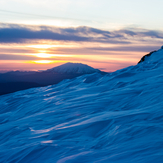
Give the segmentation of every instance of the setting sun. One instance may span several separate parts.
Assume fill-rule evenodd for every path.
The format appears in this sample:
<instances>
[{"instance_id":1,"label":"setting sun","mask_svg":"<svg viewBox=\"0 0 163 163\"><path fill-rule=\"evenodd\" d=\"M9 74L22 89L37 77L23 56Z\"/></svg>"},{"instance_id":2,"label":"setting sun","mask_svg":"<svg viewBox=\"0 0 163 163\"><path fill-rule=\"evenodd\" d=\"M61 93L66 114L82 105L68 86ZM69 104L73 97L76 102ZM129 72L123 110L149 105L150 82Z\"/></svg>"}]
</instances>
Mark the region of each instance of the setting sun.
<instances>
[{"instance_id":1,"label":"setting sun","mask_svg":"<svg viewBox=\"0 0 163 163\"><path fill-rule=\"evenodd\" d=\"M34 54L38 57L43 58L51 58L53 56L50 54L43 53Z\"/></svg>"},{"instance_id":2,"label":"setting sun","mask_svg":"<svg viewBox=\"0 0 163 163\"><path fill-rule=\"evenodd\" d=\"M47 64L54 63L56 61L44 60L40 60L36 61L32 61L33 63L42 64Z\"/></svg>"},{"instance_id":3,"label":"setting sun","mask_svg":"<svg viewBox=\"0 0 163 163\"><path fill-rule=\"evenodd\" d=\"M34 54L34 56L36 56L40 58L48 58L61 57L72 57L76 55L71 55L57 54L53 54L41 53L37 53L39 54Z\"/></svg>"}]
</instances>

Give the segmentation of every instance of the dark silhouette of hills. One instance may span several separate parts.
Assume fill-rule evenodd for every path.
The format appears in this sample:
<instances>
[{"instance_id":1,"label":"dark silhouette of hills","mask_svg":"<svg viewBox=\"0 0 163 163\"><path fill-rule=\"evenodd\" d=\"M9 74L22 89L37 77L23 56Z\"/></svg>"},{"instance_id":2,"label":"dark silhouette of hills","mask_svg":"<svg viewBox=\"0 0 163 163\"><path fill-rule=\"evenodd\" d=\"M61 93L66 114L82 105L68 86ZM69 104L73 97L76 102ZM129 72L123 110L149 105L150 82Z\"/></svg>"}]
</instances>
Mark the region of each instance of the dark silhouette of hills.
<instances>
[{"instance_id":1,"label":"dark silhouette of hills","mask_svg":"<svg viewBox=\"0 0 163 163\"><path fill-rule=\"evenodd\" d=\"M0 95L6 94L22 90L35 87L40 87L41 85L37 83L27 82L8 82L4 83L0 83Z\"/></svg>"},{"instance_id":2,"label":"dark silhouette of hills","mask_svg":"<svg viewBox=\"0 0 163 163\"><path fill-rule=\"evenodd\" d=\"M0 95L1 95L18 91L30 88L37 87L45 86L59 83L60 82L65 79L71 79L85 74L89 74L97 72L103 74L108 74L105 72L103 72L97 69L95 69L87 65L79 63L67 63L60 66L55 67L51 69L49 69L45 71L40 72L30 71L29 72L25 71L26 72L18 71L13 71L1 74L0 75Z\"/></svg>"}]
</instances>

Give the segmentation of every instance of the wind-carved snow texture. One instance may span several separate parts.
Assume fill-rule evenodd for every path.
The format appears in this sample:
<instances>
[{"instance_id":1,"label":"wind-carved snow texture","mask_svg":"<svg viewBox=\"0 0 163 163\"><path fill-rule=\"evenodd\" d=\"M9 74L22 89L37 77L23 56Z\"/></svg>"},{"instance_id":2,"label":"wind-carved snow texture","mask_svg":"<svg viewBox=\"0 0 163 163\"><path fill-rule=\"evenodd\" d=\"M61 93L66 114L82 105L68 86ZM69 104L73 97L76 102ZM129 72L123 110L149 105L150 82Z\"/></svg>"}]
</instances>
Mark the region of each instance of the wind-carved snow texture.
<instances>
[{"instance_id":1,"label":"wind-carved snow texture","mask_svg":"<svg viewBox=\"0 0 163 163\"><path fill-rule=\"evenodd\" d=\"M12 94L4 95L0 97L0 162L7 163L63 163L104 163L108 162L115 163L151 163L155 162L159 163L163 162L163 48L153 54L142 62L137 65L126 68L107 75L103 75L96 73L89 75L85 75L72 80L66 80L56 85L51 86L20 91Z\"/></svg>"}]
</instances>

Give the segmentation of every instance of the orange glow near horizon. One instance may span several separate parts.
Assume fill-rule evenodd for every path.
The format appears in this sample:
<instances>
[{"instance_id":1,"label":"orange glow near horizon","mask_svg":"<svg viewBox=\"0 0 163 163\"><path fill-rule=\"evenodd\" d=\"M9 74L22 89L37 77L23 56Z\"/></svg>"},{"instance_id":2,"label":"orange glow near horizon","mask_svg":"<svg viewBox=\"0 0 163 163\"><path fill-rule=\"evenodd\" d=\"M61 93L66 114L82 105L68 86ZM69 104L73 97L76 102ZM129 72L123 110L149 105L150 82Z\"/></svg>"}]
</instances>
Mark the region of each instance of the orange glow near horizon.
<instances>
[{"instance_id":1,"label":"orange glow near horizon","mask_svg":"<svg viewBox=\"0 0 163 163\"><path fill-rule=\"evenodd\" d=\"M33 61L28 61L24 63L28 63L39 64L47 64L58 63L62 63L67 61L54 60L35 60Z\"/></svg>"},{"instance_id":2,"label":"orange glow near horizon","mask_svg":"<svg viewBox=\"0 0 163 163\"><path fill-rule=\"evenodd\" d=\"M0 44L2 56L5 58L0 59L0 70L40 70L44 70L58 66L67 62L80 63L86 64L95 68L110 72L119 69L124 68L128 66L136 64L144 54L144 52L128 51L123 51L117 50L113 51L104 49L116 47L116 46L111 44L95 43L82 43L84 42L79 43L73 42L75 43L69 42L47 42L41 41L43 42L32 44L13 44L11 47L11 44L4 44L4 46ZM6 55L6 57L3 56Z\"/></svg>"},{"instance_id":3,"label":"orange glow near horizon","mask_svg":"<svg viewBox=\"0 0 163 163\"><path fill-rule=\"evenodd\" d=\"M78 45L76 44L71 45L73 44L60 44L56 43L55 45L53 44L40 44L36 45L38 44L32 45L26 45L26 47L38 49L42 50L40 49L46 49L44 50L51 48L65 47L78 47Z\"/></svg>"}]
</instances>

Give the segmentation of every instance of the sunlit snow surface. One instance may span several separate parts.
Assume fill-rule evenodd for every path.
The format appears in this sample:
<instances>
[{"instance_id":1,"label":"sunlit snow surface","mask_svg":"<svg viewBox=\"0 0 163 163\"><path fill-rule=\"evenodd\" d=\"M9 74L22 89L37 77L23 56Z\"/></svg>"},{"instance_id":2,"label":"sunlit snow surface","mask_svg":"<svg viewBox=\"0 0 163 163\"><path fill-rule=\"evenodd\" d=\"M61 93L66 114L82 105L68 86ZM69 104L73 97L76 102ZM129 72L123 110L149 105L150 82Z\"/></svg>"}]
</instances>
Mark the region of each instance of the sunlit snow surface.
<instances>
[{"instance_id":1,"label":"sunlit snow surface","mask_svg":"<svg viewBox=\"0 0 163 163\"><path fill-rule=\"evenodd\" d=\"M6 95L0 96L0 162L5 163L83 163L154 163L163 163L163 64L163 50L160 50L144 62L135 66L131 67L103 76L97 73L89 75L82 76L72 80L67 80L63 81L59 84L51 86L26 90ZM161 60L158 56L162 55Z\"/></svg>"}]
</instances>

